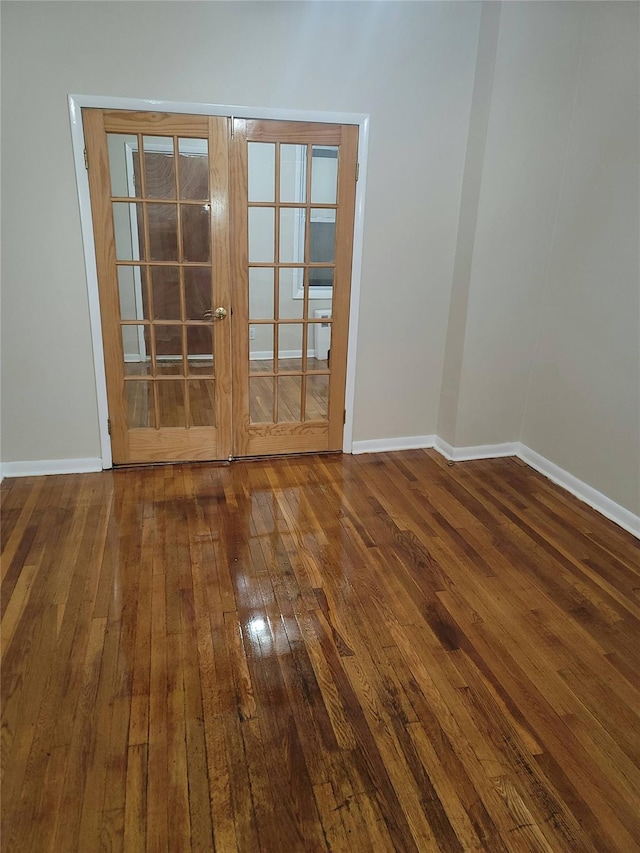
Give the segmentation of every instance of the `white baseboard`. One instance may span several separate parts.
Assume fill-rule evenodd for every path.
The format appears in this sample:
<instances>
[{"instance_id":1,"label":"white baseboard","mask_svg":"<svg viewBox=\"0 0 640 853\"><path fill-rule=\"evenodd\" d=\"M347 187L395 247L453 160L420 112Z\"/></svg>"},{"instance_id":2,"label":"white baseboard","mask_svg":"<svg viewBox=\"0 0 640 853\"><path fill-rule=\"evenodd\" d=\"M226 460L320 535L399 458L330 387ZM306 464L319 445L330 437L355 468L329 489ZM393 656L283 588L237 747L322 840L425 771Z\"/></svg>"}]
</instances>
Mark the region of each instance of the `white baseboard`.
<instances>
[{"instance_id":1,"label":"white baseboard","mask_svg":"<svg viewBox=\"0 0 640 853\"><path fill-rule=\"evenodd\" d=\"M10 478L59 474L86 473L99 472L103 470L101 458L80 458L78 459L63 459L8 462L2 464L1 469L2 477Z\"/></svg>"},{"instance_id":2,"label":"white baseboard","mask_svg":"<svg viewBox=\"0 0 640 853\"><path fill-rule=\"evenodd\" d=\"M489 445L472 446L464 447L454 447L443 440L436 436L434 446L437 451L449 461L467 461L485 459L509 457L518 455L518 450L520 446L518 442L513 442Z\"/></svg>"},{"instance_id":3,"label":"white baseboard","mask_svg":"<svg viewBox=\"0 0 640 853\"><path fill-rule=\"evenodd\" d=\"M358 454L417 449L427 449L434 448L449 461L465 461L513 456L517 455L520 446L518 442L466 447L454 447L435 435L425 435L355 441L352 444L352 454Z\"/></svg>"},{"instance_id":4,"label":"white baseboard","mask_svg":"<svg viewBox=\"0 0 640 853\"><path fill-rule=\"evenodd\" d=\"M417 449L425 449L434 447L437 436L433 435L426 435L424 436L415 436L357 441L353 441L352 446L352 454L358 454Z\"/></svg>"},{"instance_id":5,"label":"white baseboard","mask_svg":"<svg viewBox=\"0 0 640 853\"><path fill-rule=\"evenodd\" d=\"M566 490L636 537L640 539L640 516L636 515L549 460L524 445L520 443L517 456L524 462L552 481Z\"/></svg>"}]
</instances>

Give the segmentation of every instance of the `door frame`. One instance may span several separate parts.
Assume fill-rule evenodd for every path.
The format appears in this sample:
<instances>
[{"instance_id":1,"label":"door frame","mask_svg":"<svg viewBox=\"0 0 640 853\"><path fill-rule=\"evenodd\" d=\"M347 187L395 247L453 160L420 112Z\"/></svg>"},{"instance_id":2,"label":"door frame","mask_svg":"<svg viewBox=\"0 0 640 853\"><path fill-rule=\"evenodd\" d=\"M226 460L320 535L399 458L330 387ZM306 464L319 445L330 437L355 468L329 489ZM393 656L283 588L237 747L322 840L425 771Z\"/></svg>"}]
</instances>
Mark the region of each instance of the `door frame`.
<instances>
[{"instance_id":1,"label":"door frame","mask_svg":"<svg viewBox=\"0 0 640 853\"><path fill-rule=\"evenodd\" d=\"M132 98L71 94L68 98L73 153L82 233L93 355L102 469L112 468L112 458L108 422L108 407L96 260L88 174L85 164L85 150L82 108L161 112L275 120L297 121L355 125L359 126L358 157L359 166L355 205L353 254L352 263L345 399L345 422L343 436L343 452L351 453L352 445L358 324L363 246L363 234L369 131L369 115L360 113L327 112L170 101Z\"/></svg>"}]
</instances>

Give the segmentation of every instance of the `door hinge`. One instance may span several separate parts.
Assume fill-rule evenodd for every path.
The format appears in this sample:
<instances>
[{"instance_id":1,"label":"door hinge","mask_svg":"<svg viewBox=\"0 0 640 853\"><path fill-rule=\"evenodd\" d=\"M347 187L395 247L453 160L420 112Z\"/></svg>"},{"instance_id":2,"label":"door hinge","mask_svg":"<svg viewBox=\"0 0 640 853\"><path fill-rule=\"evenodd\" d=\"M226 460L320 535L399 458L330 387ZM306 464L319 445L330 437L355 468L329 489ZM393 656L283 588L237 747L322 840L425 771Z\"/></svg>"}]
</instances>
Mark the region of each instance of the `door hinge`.
<instances>
[{"instance_id":1,"label":"door hinge","mask_svg":"<svg viewBox=\"0 0 640 853\"><path fill-rule=\"evenodd\" d=\"M85 169L88 171L89 167L88 162L88 156L86 148L83 150L84 158Z\"/></svg>"},{"instance_id":2,"label":"door hinge","mask_svg":"<svg viewBox=\"0 0 640 853\"><path fill-rule=\"evenodd\" d=\"M234 137L234 123L235 119L232 115L230 118L230 138L233 139Z\"/></svg>"},{"instance_id":3,"label":"door hinge","mask_svg":"<svg viewBox=\"0 0 640 853\"><path fill-rule=\"evenodd\" d=\"M346 409L344 409L343 414L343 425L346 424L346 418L347 414Z\"/></svg>"},{"instance_id":4,"label":"door hinge","mask_svg":"<svg viewBox=\"0 0 640 853\"><path fill-rule=\"evenodd\" d=\"M359 161L356 165L356 171L355 178L356 182L358 181L359 177Z\"/></svg>"},{"instance_id":5,"label":"door hinge","mask_svg":"<svg viewBox=\"0 0 640 853\"><path fill-rule=\"evenodd\" d=\"M111 425L111 420L109 417L107 420L107 424L108 434L111 435L112 426Z\"/></svg>"}]
</instances>

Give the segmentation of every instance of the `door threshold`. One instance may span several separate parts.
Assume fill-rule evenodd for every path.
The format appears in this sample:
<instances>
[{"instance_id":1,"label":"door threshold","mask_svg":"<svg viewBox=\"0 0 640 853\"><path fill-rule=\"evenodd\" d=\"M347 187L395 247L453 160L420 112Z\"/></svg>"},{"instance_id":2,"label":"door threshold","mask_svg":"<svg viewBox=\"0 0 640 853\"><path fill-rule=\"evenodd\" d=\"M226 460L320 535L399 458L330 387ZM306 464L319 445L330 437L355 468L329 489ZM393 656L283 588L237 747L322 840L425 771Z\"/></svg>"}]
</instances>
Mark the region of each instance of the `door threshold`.
<instances>
[{"instance_id":1,"label":"door threshold","mask_svg":"<svg viewBox=\"0 0 640 853\"><path fill-rule=\"evenodd\" d=\"M307 458L316 457L343 456L343 450L323 450L321 451L312 451L306 452L300 451L288 453L274 454L265 454L250 456L243 456L233 457L228 461L233 462L265 461L292 458Z\"/></svg>"},{"instance_id":2,"label":"door threshold","mask_svg":"<svg viewBox=\"0 0 640 853\"><path fill-rule=\"evenodd\" d=\"M148 468L172 467L182 465L207 465L219 467L228 467L232 460L223 459L225 460L173 460L153 462L114 463L111 470L123 470L134 469L138 470Z\"/></svg>"},{"instance_id":3,"label":"door threshold","mask_svg":"<svg viewBox=\"0 0 640 853\"><path fill-rule=\"evenodd\" d=\"M342 450L332 450L330 451L298 452L278 454L266 454L255 456L240 456L222 460L184 460L149 462L113 463L112 470L142 469L149 468L172 467L183 465L204 465L216 467L227 467L236 462L263 462L271 460L303 458L340 456L344 455Z\"/></svg>"}]
</instances>

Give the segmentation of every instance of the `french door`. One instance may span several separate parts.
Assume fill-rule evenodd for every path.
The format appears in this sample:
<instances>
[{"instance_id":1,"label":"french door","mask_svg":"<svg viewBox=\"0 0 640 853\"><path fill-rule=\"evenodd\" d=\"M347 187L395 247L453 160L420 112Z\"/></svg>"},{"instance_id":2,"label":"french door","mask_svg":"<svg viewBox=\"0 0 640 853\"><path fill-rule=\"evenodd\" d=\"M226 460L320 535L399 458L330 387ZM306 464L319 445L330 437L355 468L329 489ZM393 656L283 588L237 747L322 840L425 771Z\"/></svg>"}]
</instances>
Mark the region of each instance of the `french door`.
<instances>
[{"instance_id":1,"label":"french door","mask_svg":"<svg viewBox=\"0 0 640 853\"><path fill-rule=\"evenodd\" d=\"M342 442L357 148L356 126L233 119L225 117L85 109L83 113L96 250L113 461L117 464L188 460L217 460L242 456L342 449Z\"/></svg>"}]
</instances>

